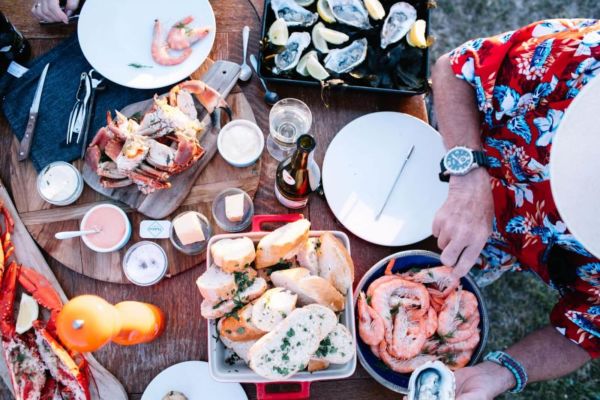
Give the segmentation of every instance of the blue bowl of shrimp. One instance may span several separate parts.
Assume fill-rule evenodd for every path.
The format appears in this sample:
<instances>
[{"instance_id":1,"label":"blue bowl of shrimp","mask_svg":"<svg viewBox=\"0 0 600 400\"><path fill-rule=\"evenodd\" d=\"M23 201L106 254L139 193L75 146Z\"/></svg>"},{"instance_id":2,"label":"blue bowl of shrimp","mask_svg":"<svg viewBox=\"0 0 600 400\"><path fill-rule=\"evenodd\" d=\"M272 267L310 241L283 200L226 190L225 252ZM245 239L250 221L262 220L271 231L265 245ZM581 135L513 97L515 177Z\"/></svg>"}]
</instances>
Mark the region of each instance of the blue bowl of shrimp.
<instances>
[{"instance_id":1,"label":"blue bowl of shrimp","mask_svg":"<svg viewBox=\"0 0 600 400\"><path fill-rule=\"evenodd\" d=\"M489 320L483 297L478 287L471 277L466 276L458 280L452 277L448 267L441 267L440 256L433 252L421 250L401 251L381 260L365 273L355 289L356 321L358 357L362 366L379 383L396 392L406 394L412 369L437 358L453 369L475 364L480 358L488 338Z\"/></svg>"}]
</instances>

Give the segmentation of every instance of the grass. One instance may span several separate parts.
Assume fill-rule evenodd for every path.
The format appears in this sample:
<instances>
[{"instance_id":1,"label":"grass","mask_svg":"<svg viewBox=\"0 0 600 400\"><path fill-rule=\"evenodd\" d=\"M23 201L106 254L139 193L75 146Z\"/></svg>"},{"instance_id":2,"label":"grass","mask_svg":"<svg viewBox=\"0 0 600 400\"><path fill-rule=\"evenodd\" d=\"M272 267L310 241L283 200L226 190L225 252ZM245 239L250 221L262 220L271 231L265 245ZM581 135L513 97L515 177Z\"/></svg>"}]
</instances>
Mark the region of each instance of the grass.
<instances>
[{"instance_id":1,"label":"grass","mask_svg":"<svg viewBox=\"0 0 600 400\"><path fill-rule=\"evenodd\" d=\"M542 19L553 18L600 18L600 4L597 0L437 0L438 8L431 13L431 33L436 37L436 42L432 49L432 60L472 38L488 36L514 29ZM549 323L549 313L557 299L557 293L531 274L525 273L508 273L492 285L484 289L491 320L490 334L487 351L504 349L530 332ZM557 399L600 400L600 360L590 363L571 375L552 381L531 384L522 394L501 396L501 400L553 400Z\"/></svg>"}]
</instances>

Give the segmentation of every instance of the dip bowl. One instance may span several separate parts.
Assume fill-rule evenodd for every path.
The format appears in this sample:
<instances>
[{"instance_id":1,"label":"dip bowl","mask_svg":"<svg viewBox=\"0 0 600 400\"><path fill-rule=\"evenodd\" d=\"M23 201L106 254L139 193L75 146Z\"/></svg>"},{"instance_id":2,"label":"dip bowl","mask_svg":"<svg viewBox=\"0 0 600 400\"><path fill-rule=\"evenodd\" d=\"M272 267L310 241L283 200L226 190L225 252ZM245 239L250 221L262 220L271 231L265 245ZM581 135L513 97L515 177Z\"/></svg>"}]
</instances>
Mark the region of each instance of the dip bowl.
<instances>
[{"instance_id":1,"label":"dip bowl","mask_svg":"<svg viewBox=\"0 0 600 400\"><path fill-rule=\"evenodd\" d=\"M264 136L261 129L253 122L247 120L237 119L226 124L219 133L217 141L218 150L222 157L231 165L238 168L250 166L256 162L260 157L264 149ZM247 154L242 157L235 157L232 151L228 148L227 143L226 136L232 134L234 129L245 129L252 134L256 135L257 139L257 147Z\"/></svg>"},{"instance_id":2,"label":"dip bowl","mask_svg":"<svg viewBox=\"0 0 600 400\"><path fill-rule=\"evenodd\" d=\"M93 214L98 212L103 208L109 209L113 214L116 210L116 214L123 220L119 221L106 221L107 226L112 223L124 223L125 227L125 231L122 237L111 246L109 247L101 247L96 244L95 245L89 237L93 235L88 235L80 236L85 245L92 250L101 253L109 253L120 249L129 241L132 230L131 225L124 211L115 205L109 204L101 204L93 207L87 211L82 220L80 226L80 230L95 229L91 226L86 226L89 219Z\"/></svg>"}]
</instances>

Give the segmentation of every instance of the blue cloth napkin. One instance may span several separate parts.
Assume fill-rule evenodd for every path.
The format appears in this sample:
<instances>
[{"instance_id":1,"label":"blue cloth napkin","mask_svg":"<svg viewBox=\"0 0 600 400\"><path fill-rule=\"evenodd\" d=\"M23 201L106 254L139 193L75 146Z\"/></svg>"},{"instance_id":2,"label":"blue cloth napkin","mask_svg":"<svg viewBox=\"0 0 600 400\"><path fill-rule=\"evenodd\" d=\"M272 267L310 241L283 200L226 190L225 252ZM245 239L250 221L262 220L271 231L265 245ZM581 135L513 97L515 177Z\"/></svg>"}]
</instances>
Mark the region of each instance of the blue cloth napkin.
<instances>
[{"instance_id":1,"label":"blue cloth napkin","mask_svg":"<svg viewBox=\"0 0 600 400\"><path fill-rule=\"evenodd\" d=\"M29 112L40 75L46 64L50 63L43 90L30 156L35 168L39 171L51 162L58 161L72 161L80 158L81 144L65 145L66 132L70 113L76 100L75 97L79 84L81 73L88 71L92 68L83 55L76 33L47 53L37 58L30 63L28 72L18 79L11 76L4 76L0 82L0 90L3 95L3 111L14 133L20 139L24 136ZM95 110L88 134L88 143L92 140L98 129L106 124L106 111L118 110L129 104L150 98L156 93L165 93L167 89L140 90L128 88L106 80L103 85L105 89L96 91Z\"/></svg>"}]
</instances>

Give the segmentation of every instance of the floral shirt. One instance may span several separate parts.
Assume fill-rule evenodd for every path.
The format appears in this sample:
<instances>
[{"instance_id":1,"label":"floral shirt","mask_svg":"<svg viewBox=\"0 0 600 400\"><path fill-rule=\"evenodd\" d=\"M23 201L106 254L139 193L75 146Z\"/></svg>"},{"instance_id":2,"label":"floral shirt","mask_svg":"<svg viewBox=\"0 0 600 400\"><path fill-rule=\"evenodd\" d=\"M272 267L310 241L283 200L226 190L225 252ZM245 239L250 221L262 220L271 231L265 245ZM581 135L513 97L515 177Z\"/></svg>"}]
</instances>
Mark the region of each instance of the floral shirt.
<instances>
[{"instance_id":1,"label":"floral shirt","mask_svg":"<svg viewBox=\"0 0 600 400\"><path fill-rule=\"evenodd\" d=\"M496 275L508 269L525 269L532 270L560 293L561 297L551 314L551 323L564 335L587 350L593 358L600 357L600 261L592 256L570 233L562 221L552 197L549 179L549 162L553 137L566 109L584 85L596 75L600 75L600 20L546 20L497 36L472 40L453 51L450 56L453 69L457 76L473 86L482 120L481 130L483 146L491 164L490 170L495 210L494 231L482 253L482 267Z\"/></svg>"}]
</instances>

